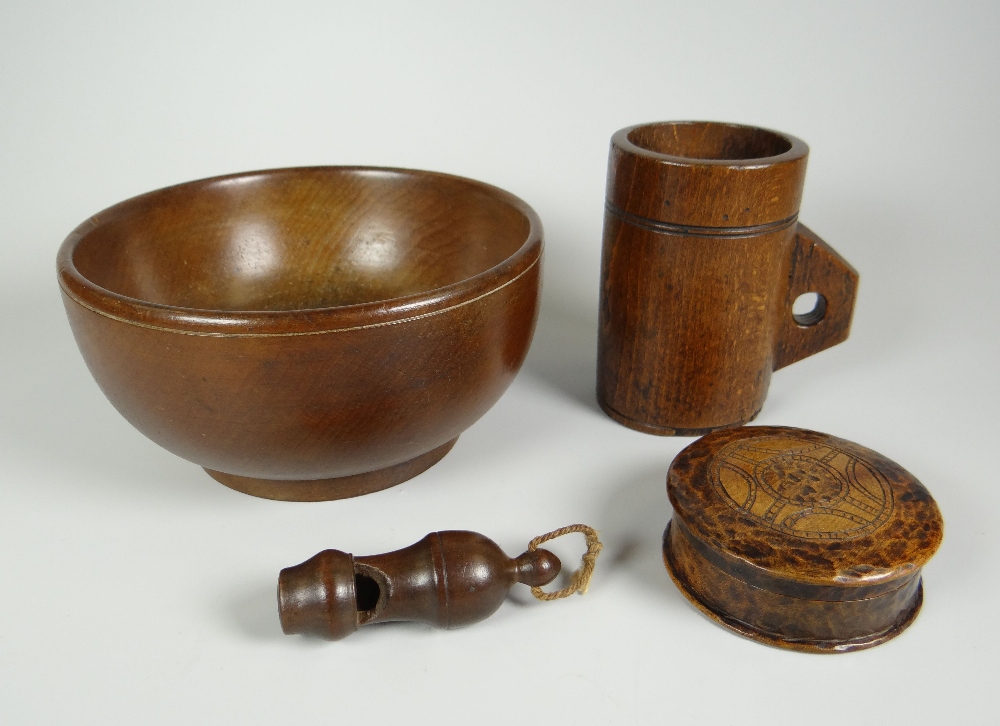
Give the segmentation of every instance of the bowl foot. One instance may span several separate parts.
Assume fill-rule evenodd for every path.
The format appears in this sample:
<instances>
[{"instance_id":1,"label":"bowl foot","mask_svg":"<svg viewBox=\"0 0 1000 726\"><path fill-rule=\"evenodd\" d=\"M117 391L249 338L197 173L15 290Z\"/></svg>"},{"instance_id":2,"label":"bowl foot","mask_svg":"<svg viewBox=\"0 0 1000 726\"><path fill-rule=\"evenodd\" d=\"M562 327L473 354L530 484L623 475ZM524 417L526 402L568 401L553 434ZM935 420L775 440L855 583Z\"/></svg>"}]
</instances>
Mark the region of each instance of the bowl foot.
<instances>
[{"instance_id":1,"label":"bowl foot","mask_svg":"<svg viewBox=\"0 0 1000 726\"><path fill-rule=\"evenodd\" d=\"M446 455L457 441L457 437L443 445L415 458L387 468L350 476L316 480L278 480L247 477L229 474L205 468L206 472L217 481L237 491L259 497L284 501L326 501L353 497L386 489L411 479L434 465Z\"/></svg>"}]
</instances>

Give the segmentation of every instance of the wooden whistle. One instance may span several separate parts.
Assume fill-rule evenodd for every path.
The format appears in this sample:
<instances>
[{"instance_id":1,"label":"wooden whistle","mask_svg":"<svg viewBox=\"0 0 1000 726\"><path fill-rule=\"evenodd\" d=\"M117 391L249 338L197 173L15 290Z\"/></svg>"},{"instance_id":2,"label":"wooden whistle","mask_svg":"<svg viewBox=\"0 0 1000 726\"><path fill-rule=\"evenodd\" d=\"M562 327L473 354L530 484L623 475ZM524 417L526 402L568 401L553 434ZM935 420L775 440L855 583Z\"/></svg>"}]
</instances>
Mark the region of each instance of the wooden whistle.
<instances>
[{"instance_id":1,"label":"wooden whistle","mask_svg":"<svg viewBox=\"0 0 1000 726\"><path fill-rule=\"evenodd\" d=\"M409 547L384 554L361 557L337 550L325 550L299 565L282 569L278 584L278 604L282 629L287 634L309 634L332 640L340 640L366 624L391 621L418 621L442 628L455 628L485 619L499 608L511 587L518 582L534 587L549 584L559 573L562 565L556 555L544 548L526 552L514 559L509 558L494 541L478 533L466 531L434 532Z\"/></svg>"}]
</instances>

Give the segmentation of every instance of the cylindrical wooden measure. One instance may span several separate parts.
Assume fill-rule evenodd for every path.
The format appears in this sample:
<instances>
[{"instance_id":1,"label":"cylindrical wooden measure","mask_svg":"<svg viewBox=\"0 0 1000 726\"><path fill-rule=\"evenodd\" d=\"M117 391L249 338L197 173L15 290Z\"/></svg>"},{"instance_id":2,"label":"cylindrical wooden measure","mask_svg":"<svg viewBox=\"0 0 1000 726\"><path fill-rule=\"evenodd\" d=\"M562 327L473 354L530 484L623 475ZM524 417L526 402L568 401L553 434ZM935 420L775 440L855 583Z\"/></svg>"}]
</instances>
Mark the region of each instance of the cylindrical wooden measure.
<instances>
[{"instance_id":1,"label":"cylindrical wooden measure","mask_svg":"<svg viewBox=\"0 0 1000 726\"><path fill-rule=\"evenodd\" d=\"M754 127L704 122L671 122L629 127L613 135L609 165L602 262L597 394L602 408L615 420L634 429L661 435L694 435L750 421L758 414L765 398L772 371L845 340L849 331L858 278L853 268L797 219L808 153L807 144L791 136ZM817 293L815 310L805 315L793 315L793 301L808 291Z\"/></svg>"}]
</instances>

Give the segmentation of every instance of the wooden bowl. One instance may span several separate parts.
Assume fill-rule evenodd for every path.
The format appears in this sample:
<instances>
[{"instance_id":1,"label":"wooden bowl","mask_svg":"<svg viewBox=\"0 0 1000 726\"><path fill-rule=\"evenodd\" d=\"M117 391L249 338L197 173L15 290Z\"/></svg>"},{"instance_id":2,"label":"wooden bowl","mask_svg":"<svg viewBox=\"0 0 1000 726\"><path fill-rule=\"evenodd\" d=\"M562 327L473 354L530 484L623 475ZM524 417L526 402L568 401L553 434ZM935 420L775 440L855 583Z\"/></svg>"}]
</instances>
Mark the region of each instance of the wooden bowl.
<instances>
[{"instance_id":1,"label":"wooden bowl","mask_svg":"<svg viewBox=\"0 0 1000 726\"><path fill-rule=\"evenodd\" d=\"M205 468L215 479L239 491L272 499L312 501L350 497L393 486L427 469L447 453L461 432L483 415L506 390L525 358L536 325L543 234L539 218L525 202L495 187L463 178L423 171L352 167L317 167L238 174L177 185L127 200L92 217L69 235L58 254L58 275L71 327L90 371L115 408L140 431L166 449Z\"/></svg>"}]
</instances>

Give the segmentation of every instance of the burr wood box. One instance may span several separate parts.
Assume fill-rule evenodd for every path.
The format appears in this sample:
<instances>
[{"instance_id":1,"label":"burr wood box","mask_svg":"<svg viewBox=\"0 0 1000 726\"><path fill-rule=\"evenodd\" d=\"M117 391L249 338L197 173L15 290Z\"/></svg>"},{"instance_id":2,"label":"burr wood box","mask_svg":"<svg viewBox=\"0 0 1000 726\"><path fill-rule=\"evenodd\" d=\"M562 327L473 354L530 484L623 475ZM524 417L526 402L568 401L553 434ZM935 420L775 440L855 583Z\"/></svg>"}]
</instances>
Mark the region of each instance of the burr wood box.
<instances>
[{"instance_id":1,"label":"burr wood box","mask_svg":"<svg viewBox=\"0 0 1000 726\"><path fill-rule=\"evenodd\" d=\"M928 490L900 466L870 449L821 433L793 428L761 426L724 430L709 434L685 448L670 466L666 487L675 513L664 534L664 562L680 591L701 611L724 626L760 642L801 651L842 652L875 646L899 634L917 615L923 600L921 569L939 547L944 527L940 513Z\"/></svg>"}]
</instances>

